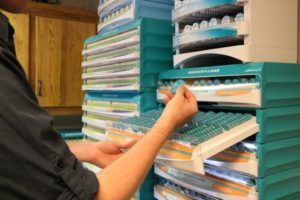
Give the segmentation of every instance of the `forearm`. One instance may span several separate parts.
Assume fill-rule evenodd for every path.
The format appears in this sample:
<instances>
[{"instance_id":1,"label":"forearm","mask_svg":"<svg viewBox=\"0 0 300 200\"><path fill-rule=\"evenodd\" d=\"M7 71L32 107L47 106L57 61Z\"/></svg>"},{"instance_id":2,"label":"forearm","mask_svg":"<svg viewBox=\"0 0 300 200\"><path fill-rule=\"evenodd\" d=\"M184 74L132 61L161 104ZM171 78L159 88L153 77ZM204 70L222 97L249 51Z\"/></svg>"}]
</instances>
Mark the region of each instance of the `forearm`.
<instances>
[{"instance_id":1,"label":"forearm","mask_svg":"<svg viewBox=\"0 0 300 200\"><path fill-rule=\"evenodd\" d=\"M71 151L77 158L79 160L82 162L88 162L94 164L95 162L95 157L93 149L92 151L91 149L94 144L93 142L84 141L84 142L69 141L68 143L67 141L68 146ZM98 156L101 157L101 155Z\"/></svg>"},{"instance_id":2,"label":"forearm","mask_svg":"<svg viewBox=\"0 0 300 200\"><path fill-rule=\"evenodd\" d=\"M119 159L110 165L97 176L100 183L99 186L99 191L96 199L106 200L107 199L129 199L131 198L141 182L143 181L147 173L152 165L155 158L160 149L167 139L170 134L174 131L174 126L172 122L171 124L171 119L161 118L147 134L132 148L127 152Z\"/></svg>"},{"instance_id":3,"label":"forearm","mask_svg":"<svg viewBox=\"0 0 300 200\"><path fill-rule=\"evenodd\" d=\"M27 3L30 0L1 0L0 3L0 8L1 8L7 11L15 13L21 12L25 7Z\"/></svg>"}]
</instances>

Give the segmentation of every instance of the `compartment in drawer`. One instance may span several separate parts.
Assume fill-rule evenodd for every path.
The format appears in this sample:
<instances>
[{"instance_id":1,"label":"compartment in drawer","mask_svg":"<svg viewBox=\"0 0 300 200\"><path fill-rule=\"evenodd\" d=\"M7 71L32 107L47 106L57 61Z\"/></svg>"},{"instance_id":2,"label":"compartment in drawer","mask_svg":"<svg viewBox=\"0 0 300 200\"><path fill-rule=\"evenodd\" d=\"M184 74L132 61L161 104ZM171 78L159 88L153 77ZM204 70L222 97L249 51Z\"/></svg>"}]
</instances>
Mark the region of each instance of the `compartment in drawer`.
<instances>
[{"instance_id":1,"label":"compartment in drawer","mask_svg":"<svg viewBox=\"0 0 300 200\"><path fill-rule=\"evenodd\" d=\"M210 27L200 28L203 21L200 24L196 23L189 25L184 25L184 30L180 33L176 34L173 39L173 44L174 48L179 49L181 53L197 51L208 49L224 47L229 46L240 45L244 45L244 39L249 33L249 27L247 22L234 22L226 24L222 24Z\"/></svg>"},{"instance_id":2,"label":"compartment in drawer","mask_svg":"<svg viewBox=\"0 0 300 200\"><path fill-rule=\"evenodd\" d=\"M221 18L226 15L230 15L233 16L240 12L243 12L244 8L244 0L209 0L211 1L203 0L179 1L181 0L175 2L175 10L174 8L172 19L173 17L173 22L180 23L193 23L215 17L217 18Z\"/></svg>"},{"instance_id":3,"label":"compartment in drawer","mask_svg":"<svg viewBox=\"0 0 300 200\"><path fill-rule=\"evenodd\" d=\"M261 107L261 89L260 84L258 78L254 75L248 75L246 76L228 76L192 78L181 79L186 87L190 89L199 101L203 102L207 102L216 103L221 106L222 105L230 106L247 107ZM158 84L157 97L159 101L162 101L166 92L171 92L176 83L177 79L161 79Z\"/></svg>"},{"instance_id":4,"label":"compartment in drawer","mask_svg":"<svg viewBox=\"0 0 300 200\"><path fill-rule=\"evenodd\" d=\"M123 47L121 48L106 52L88 56L87 55L82 63L83 68L84 67L94 67L101 66L109 64L112 64L131 61L136 60L140 57L140 52L139 45L134 45L132 46Z\"/></svg>"},{"instance_id":5,"label":"compartment in drawer","mask_svg":"<svg viewBox=\"0 0 300 200\"><path fill-rule=\"evenodd\" d=\"M139 110L138 105L137 103L129 102L106 101L89 100L86 100L83 106L83 111L87 111L105 115L113 116L118 117L132 117L139 114Z\"/></svg>"},{"instance_id":6,"label":"compartment in drawer","mask_svg":"<svg viewBox=\"0 0 300 200\"><path fill-rule=\"evenodd\" d=\"M92 109L92 111L85 111L90 109L84 109L85 113L82 118L82 122L99 128L106 129L106 122L109 121L117 121L123 118L125 117L123 116L116 116L110 113L97 113L97 111L96 109Z\"/></svg>"},{"instance_id":7,"label":"compartment in drawer","mask_svg":"<svg viewBox=\"0 0 300 200\"><path fill-rule=\"evenodd\" d=\"M93 125L88 124L84 124L83 129L82 127L82 132L88 137L86 138L90 138L97 141L102 141L107 140L105 133L105 129L93 126Z\"/></svg>"},{"instance_id":8,"label":"compartment in drawer","mask_svg":"<svg viewBox=\"0 0 300 200\"><path fill-rule=\"evenodd\" d=\"M98 32L100 33L108 31L126 24L134 20L141 18L150 18L171 21L171 10L173 6L173 2L170 0L161 1L155 0L157 1L149 0L115 0L117 1L112 1L99 5L98 9L98 13L100 18L100 22L98 28Z\"/></svg>"},{"instance_id":9,"label":"compartment in drawer","mask_svg":"<svg viewBox=\"0 0 300 200\"><path fill-rule=\"evenodd\" d=\"M118 64L115 64L98 67L85 68L82 77L83 79L94 78L102 78L123 77L136 76L140 74L140 70L139 63L138 61L134 61L130 62L126 62Z\"/></svg>"},{"instance_id":10,"label":"compartment in drawer","mask_svg":"<svg viewBox=\"0 0 300 200\"><path fill-rule=\"evenodd\" d=\"M216 167L227 169L239 172L245 174L249 174L247 175L256 177L260 176L264 176L267 175L263 172L262 171L259 175L259 163L261 163L264 162L263 159L259 162L259 160L257 150L257 145L255 141L242 141L215 155L205 160L205 163Z\"/></svg>"},{"instance_id":11,"label":"compartment in drawer","mask_svg":"<svg viewBox=\"0 0 300 200\"><path fill-rule=\"evenodd\" d=\"M139 77L123 77L125 78L121 78L101 79L96 79L98 78L90 79L85 79L83 84L82 89L86 91L93 90L112 91L139 91L140 87L139 82Z\"/></svg>"},{"instance_id":12,"label":"compartment in drawer","mask_svg":"<svg viewBox=\"0 0 300 200\"><path fill-rule=\"evenodd\" d=\"M300 83L299 79L300 73L300 68L298 64L276 63L246 63L244 64L223 65L211 67L202 67L186 69L165 71L160 73L158 85L159 84L158 94L161 94L179 85L176 81L181 80L181 84L185 84L196 96L199 102L209 103L216 106L238 107L259 108L264 108L288 106L300 105ZM164 96L158 95L160 101Z\"/></svg>"},{"instance_id":13,"label":"compartment in drawer","mask_svg":"<svg viewBox=\"0 0 300 200\"><path fill-rule=\"evenodd\" d=\"M92 37L86 40L82 54L85 55L91 55L108 51L123 47L138 44L140 41L139 29L133 29L133 30L129 30L112 36L106 37L105 36L101 37L98 36Z\"/></svg>"},{"instance_id":14,"label":"compartment in drawer","mask_svg":"<svg viewBox=\"0 0 300 200\"><path fill-rule=\"evenodd\" d=\"M130 22L130 21L134 20L134 1L132 0L118 0L111 3L105 7L99 7L99 11L98 9L99 14L100 22L99 21L98 31L101 32L108 30L117 26L123 25Z\"/></svg>"},{"instance_id":15,"label":"compartment in drawer","mask_svg":"<svg viewBox=\"0 0 300 200\"><path fill-rule=\"evenodd\" d=\"M217 174L219 177L212 175L199 175L188 172L183 171L167 165L155 164L155 174L157 174L159 178L159 184L166 187L172 188L176 188L178 186L179 191L184 191L183 187L184 188L188 189L187 195L191 195L195 192L218 199L218 198L226 200L253 200L258 199L258 195L256 192L256 180L252 178L236 173L224 170L217 170ZM230 181L234 178L236 182Z\"/></svg>"},{"instance_id":16,"label":"compartment in drawer","mask_svg":"<svg viewBox=\"0 0 300 200\"><path fill-rule=\"evenodd\" d=\"M159 184L155 186L154 191L154 197L158 200L167 200L171 199L190 200L196 199L207 200L219 200L219 199L207 196L208 195L201 194L196 192L180 186L170 181L168 181L162 178L159 179Z\"/></svg>"},{"instance_id":17,"label":"compartment in drawer","mask_svg":"<svg viewBox=\"0 0 300 200\"><path fill-rule=\"evenodd\" d=\"M114 51L103 52L105 53L99 53L92 55L85 56L85 61L91 61L101 59L105 60L107 59L116 58L130 54L135 52L139 52L139 50L140 50L138 45L134 45L132 46L128 46L113 50Z\"/></svg>"}]
</instances>

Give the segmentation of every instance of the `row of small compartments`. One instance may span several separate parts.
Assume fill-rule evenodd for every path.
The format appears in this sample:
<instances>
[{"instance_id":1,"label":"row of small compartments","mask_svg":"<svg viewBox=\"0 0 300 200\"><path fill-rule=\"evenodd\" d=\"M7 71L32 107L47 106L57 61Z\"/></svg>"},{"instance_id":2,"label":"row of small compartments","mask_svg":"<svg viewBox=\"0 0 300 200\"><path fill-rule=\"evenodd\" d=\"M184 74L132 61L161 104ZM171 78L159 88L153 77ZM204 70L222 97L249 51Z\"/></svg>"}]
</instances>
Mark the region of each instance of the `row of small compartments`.
<instances>
[{"instance_id":1,"label":"row of small compartments","mask_svg":"<svg viewBox=\"0 0 300 200\"><path fill-rule=\"evenodd\" d=\"M112 20L127 12L132 9L132 4L128 5L127 5L123 7L118 10L116 10L116 11L109 14L104 17L101 18L101 22L104 23Z\"/></svg>"},{"instance_id":2,"label":"row of small compartments","mask_svg":"<svg viewBox=\"0 0 300 200\"><path fill-rule=\"evenodd\" d=\"M229 16L227 15L222 18L223 19L213 18L208 21L204 20L199 24L200 23L195 23L192 25L185 25L184 29L183 30L184 33L188 33L186 32L201 30L212 27L215 27L219 25L223 25L235 22L240 22L244 21L244 14L242 13L238 13L235 17Z\"/></svg>"},{"instance_id":3,"label":"row of small compartments","mask_svg":"<svg viewBox=\"0 0 300 200\"><path fill-rule=\"evenodd\" d=\"M193 2L195 0L175 0L174 3L175 1L174 5L175 3L175 9L176 9L189 3ZM105 0L106 2L110 0Z\"/></svg>"},{"instance_id":4,"label":"row of small compartments","mask_svg":"<svg viewBox=\"0 0 300 200\"><path fill-rule=\"evenodd\" d=\"M194 81L192 85L195 86L208 86L224 84L224 85L237 84L255 83L259 82L258 81L257 79L253 77L254 78L239 78L241 79L236 78L230 79L226 79L222 82L223 81L219 79L209 80L198 80ZM165 86L173 86L175 83L175 81L162 80L161 82L160 80L158 84L160 87Z\"/></svg>"}]
</instances>

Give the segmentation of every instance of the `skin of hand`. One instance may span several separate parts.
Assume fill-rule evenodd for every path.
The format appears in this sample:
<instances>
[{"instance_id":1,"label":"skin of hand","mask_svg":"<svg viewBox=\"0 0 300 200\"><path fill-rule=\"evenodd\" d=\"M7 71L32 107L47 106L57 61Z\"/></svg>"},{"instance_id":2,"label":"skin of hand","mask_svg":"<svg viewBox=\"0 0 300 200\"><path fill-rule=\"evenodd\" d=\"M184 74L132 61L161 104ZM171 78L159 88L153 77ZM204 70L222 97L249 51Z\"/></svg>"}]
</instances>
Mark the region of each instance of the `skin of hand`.
<instances>
[{"instance_id":1,"label":"skin of hand","mask_svg":"<svg viewBox=\"0 0 300 200\"><path fill-rule=\"evenodd\" d=\"M163 118L167 118L173 122L171 123L174 123L176 129L180 127L189 121L198 111L198 109L197 100L193 93L190 91L184 86L180 86L177 90L175 96L172 92L167 92L163 102L167 105L166 106L162 115Z\"/></svg>"},{"instance_id":2,"label":"skin of hand","mask_svg":"<svg viewBox=\"0 0 300 200\"><path fill-rule=\"evenodd\" d=\"M9 12L16 13L20 13L25 8L27 3L30 0L1 0L0 3L0 8L5 10Z\"/></svg>"},{"instance_id":3,"label":"skin of hand","mask_svg":"<svg viewBox=\"0 0 300 200\"><path fill-rule=\"evenodd\" d=\"M154 160L160 149L177 127L178 127L184 124L189 120L198 112L197 101L193 94L185 87L181 86L178 90L175 95L168 94L165 100L167 104L165 109L162 115L148 133L141 139L130 149L101 172L97 176L99 183L99 189L94 200L129 200L134 194L145 178L152 165Z\"/></svg>"},{"instance_id":4,"label":"skin of hand","mask_svg":"<svg viewBox=\"0 0 300 200\"><path fill-rule=\"evenodd\" d=\"M72 152L80 161L85 162L91 163L101 168L104 168L113 162L117 159L122 155L123 155L124 151L127 150L133 146L136 142L136 140L131 140L126 142L120 143L112 141L94 142L69 142L67 143L69 147Z\"/></svg>"}]
</instances>

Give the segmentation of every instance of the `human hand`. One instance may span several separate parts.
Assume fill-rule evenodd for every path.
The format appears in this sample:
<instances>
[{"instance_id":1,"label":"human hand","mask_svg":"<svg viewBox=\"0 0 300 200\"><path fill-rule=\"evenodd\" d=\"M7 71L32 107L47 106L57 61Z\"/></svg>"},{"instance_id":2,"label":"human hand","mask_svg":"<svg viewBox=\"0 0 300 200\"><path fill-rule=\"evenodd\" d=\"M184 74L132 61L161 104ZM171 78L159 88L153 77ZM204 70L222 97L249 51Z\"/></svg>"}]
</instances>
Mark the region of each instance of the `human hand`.
<instances>
[{"instance_id":1,"label":"human hand","mask_svg":"<svg viewBox=\"0 0 300 200\"><path fill-rule=\"evenodd\" d=\"M132 140L121 143L111 141L95 142L88 141L78 142L73 141L71 142L67 142L68 145L73 154L81 161L83 162L87 162L95 165L101 168L104 168L122 155L124 151L132 147L136 142L136 140Z\"/></svg>"},{"instance_id":2,"label":"human hand","mask_svg":"<svg viewBox=\"0 0 300 200\"><path fill-rule=\"evenodd\" d=\"M166 106L162 115L161 118L169 123L173 123L175 129L180 127L189 121L198 111L198 107L196 98L193 93L184 86L180 86L177 90L175 95L170 92L171 93L166 93L166 95L164 99Z\"/></svg>"},{"instance_id":3,"label":"human hand","mask_svg":"<svg viewBox=\"0 0 300 200\"><path fill-rule=\"evenodd\" d=\"M100 167L103 168L104 168L120 157L124 152L126 150L132 147L136 142L136 140L129 140L131 141L121 142L123 143L112 141L106 141L94 143L94 152L95 164Z\"/></svg>"}]
</instances>

